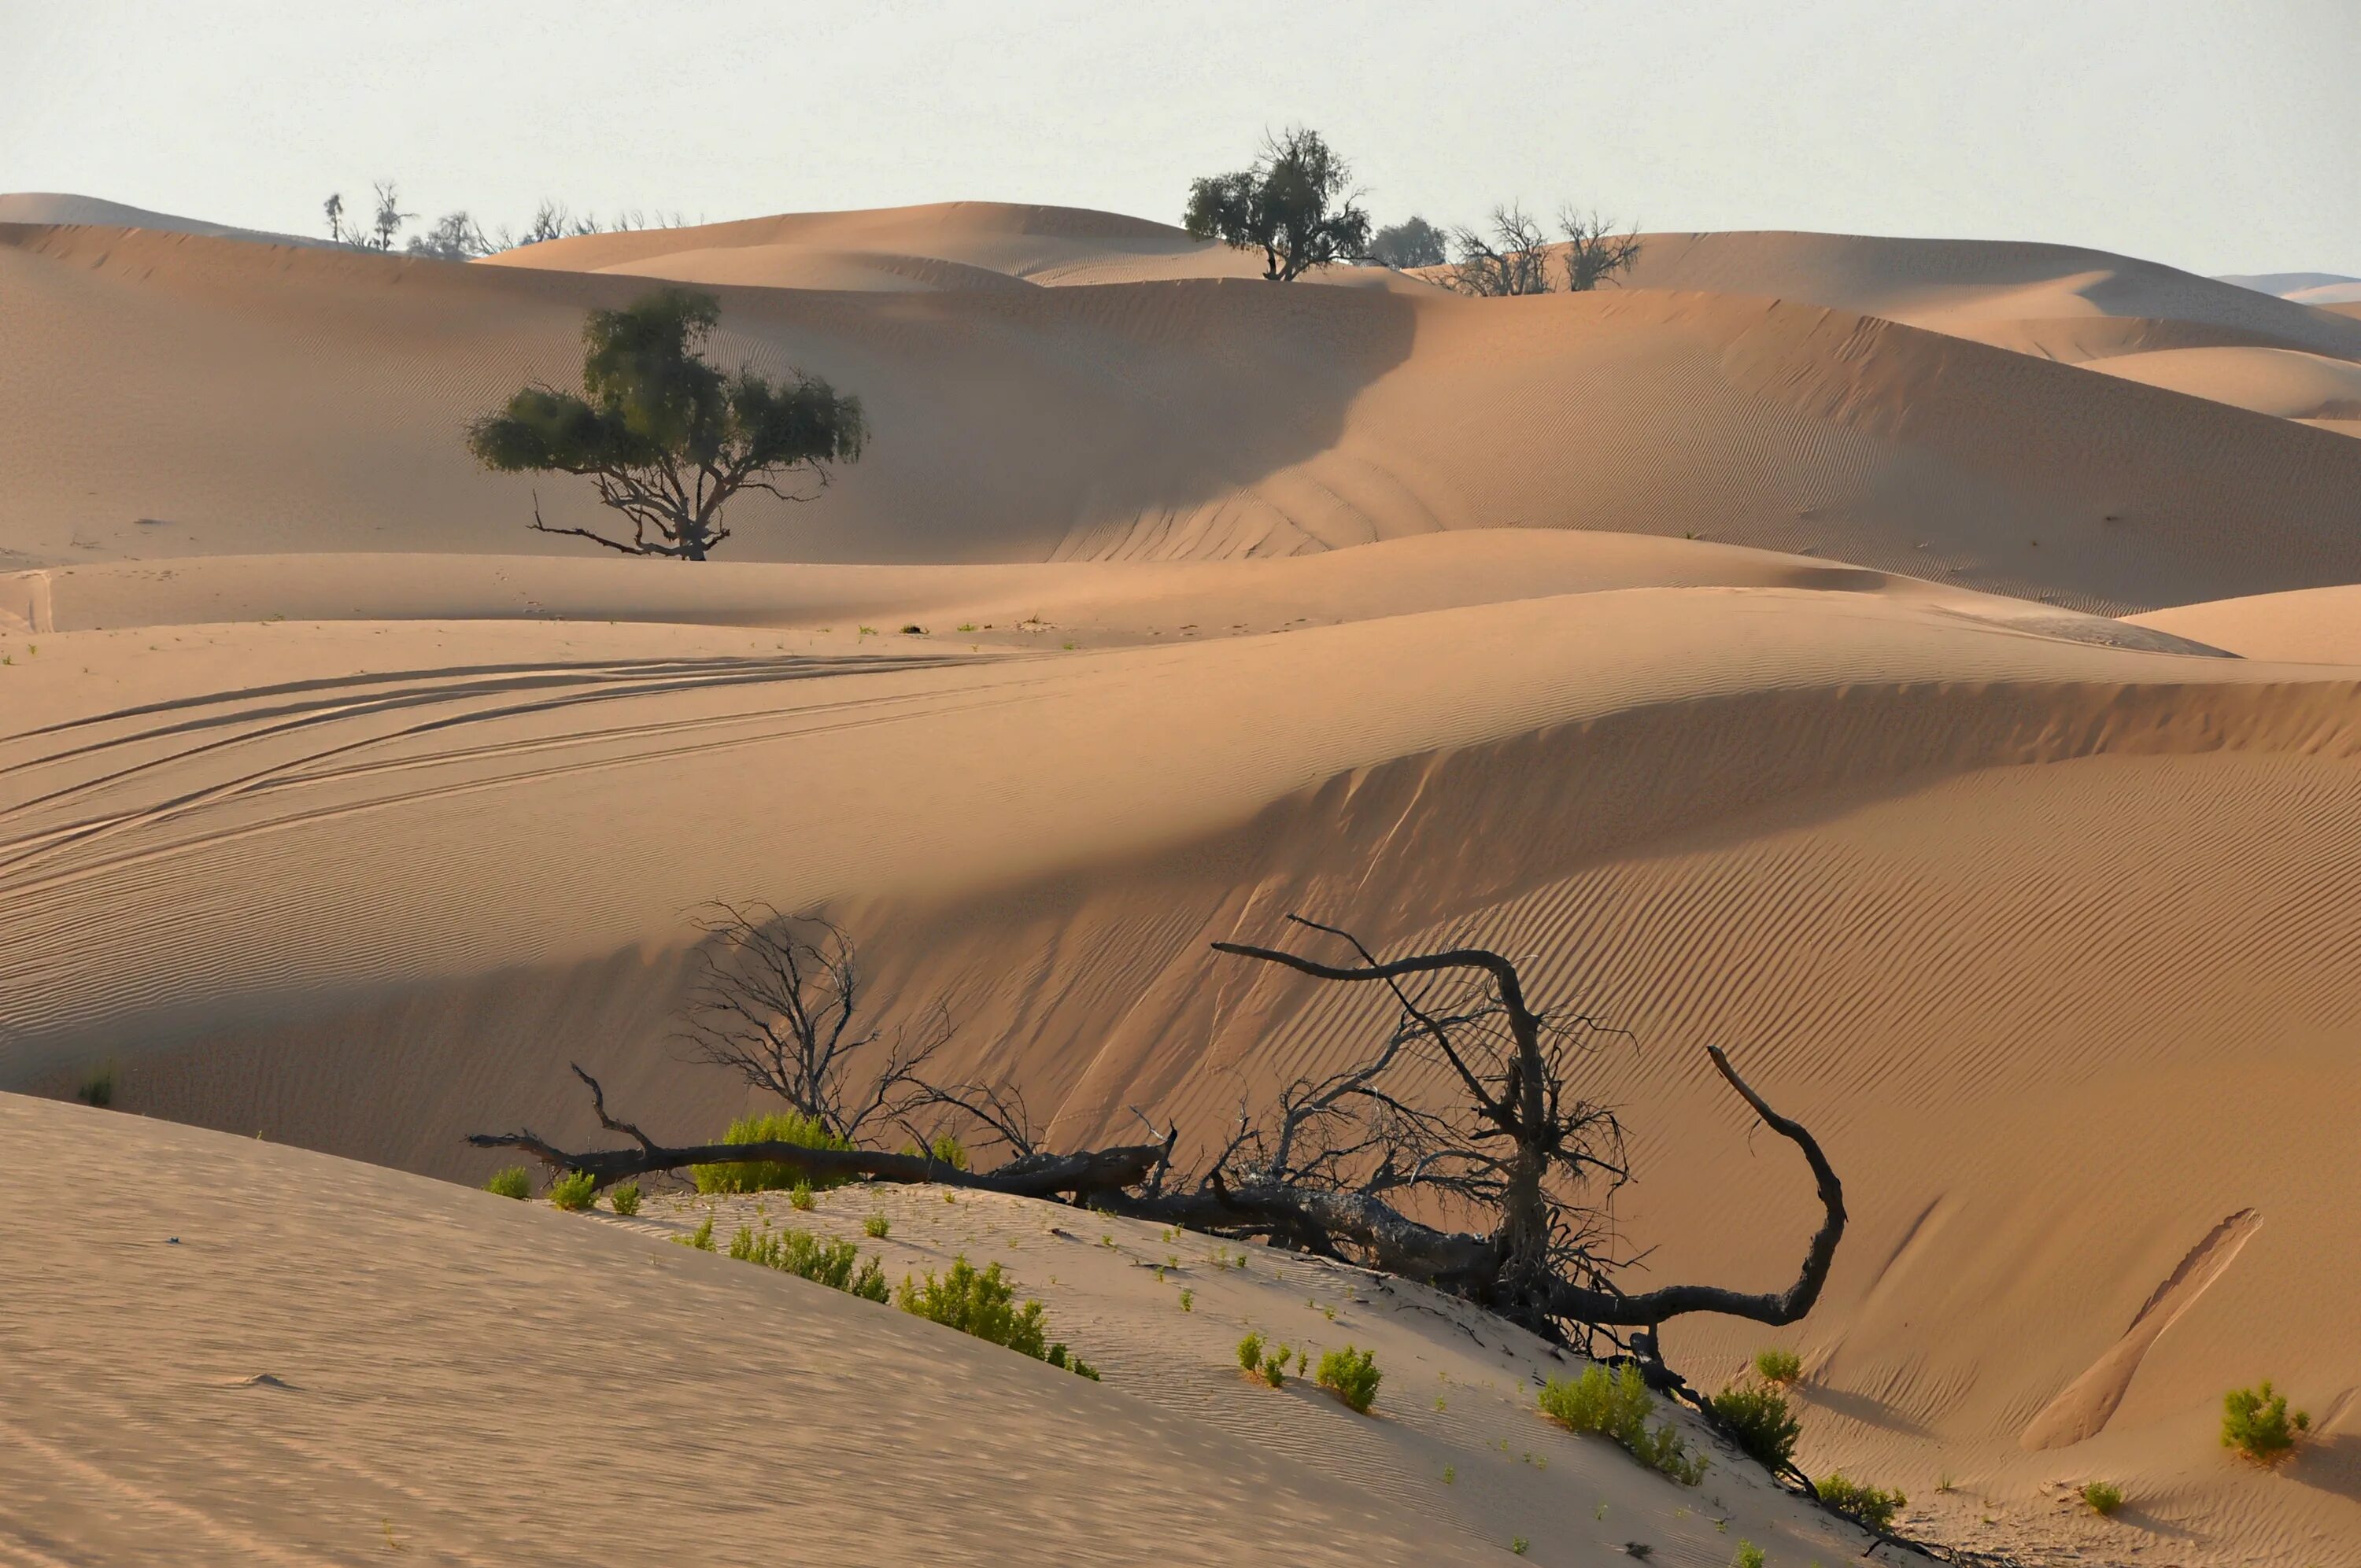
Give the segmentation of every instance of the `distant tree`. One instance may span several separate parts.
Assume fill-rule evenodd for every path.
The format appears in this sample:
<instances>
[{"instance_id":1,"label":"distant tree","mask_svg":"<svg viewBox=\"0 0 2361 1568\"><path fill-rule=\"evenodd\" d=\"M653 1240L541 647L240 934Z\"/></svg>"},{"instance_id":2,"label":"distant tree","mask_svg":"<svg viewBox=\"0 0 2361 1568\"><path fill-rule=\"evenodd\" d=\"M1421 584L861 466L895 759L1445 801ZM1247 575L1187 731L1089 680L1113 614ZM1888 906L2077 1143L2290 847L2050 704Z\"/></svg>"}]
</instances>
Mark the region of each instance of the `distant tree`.
<instances>
[{"instance_id":1,"label":"distant tree","mask_svg":"<svg viewBox=\"0 0 2361 1568\"><path fill-rule=\"evenodd\" d=\"M1391 268L1403 269L1439 266L1447 261L1445 233L1422 217L1414 215L1404 221L1379 230L1370 243L1367 253L1371 260Z\"/></svg>"},{"instance_id":2,"label":"distant tree","mask_svg":"<svg viewBox=\"0 0 2361 1568\"><path fill-rule=\"evenodd\" d=\"M1266 257L1266 280L1290 281L1311 268L1361 257L1367 252L1371 221L1354 199L1348 165L1333 152L1316 132L1300 127L1266 140L1261 153L1248 170L1194 181L1182 225L1193 238L1219 240L1237 249L1260 249Z\"/></svg>"},{"instance_id":3,"label":"distant tree","mask_svg":"<svg viewBox=\"0 0 2361 1568\"><path fill-rule=\"evenodd\" d=\"M858 398L839 394L824 380L796 371L786 382L771 382L745 367L730 376L704 358L703 346L719 319L719 300L704 291L665 287L620 310L593 310L584 327L583 397L536 385L515 393L501 410L473 422L467 439L471 452L487 468L508 472L559 472L591 477L602 502L631 521L628 541L583 528L553 528L542 521L536 497L533 530L577 536L625 554L700 560L732 533L721 521L723 507L742 490L761 490L791 502L813 499L829 480L829 463L857 461L868 434ZM807 477L808 489L785 488L793 473Z\"/></svg>"},{"instance_id":4,"label":"distant tree","mask_svg":"<svg viewBox=\"0 0 2361 1568\"><path fill-rule=\"evenodd\" d=\"M1552 246L1539 222L1524 214L1520 203L1494 208L1485 227L1460 226L1452 232L1453 273L1443 281L1457 291L1481 298L1548 292L1561 286L1549 266ZM1561 209L1559 222L1564 242L1558 248L1565 272L1563 287L1572 291L1591 291L1633 266L1642 245L1635 232L1616 233L1607 220L1569 208Z\"/></svg>"},{"instance_id":5,"label":"distant tree","mask_svg":"<svg viewBox=\"0 0 2361 1568\"><path fill-rule=\"evenodd\" d=\"M390 252L400 229L407 220L418 214L400 210L397 187L394 181L378 181L374 186L376 207L368 229L347 225L344 221L345 208L340 193L333 193L324 203L324 212L327 219L331 240L357 248Z\"/></svg>"},{"instance_id":6,"label":"distant tree","mask_svg":"<svg viewBox=\"0 0 2361 1568\"><path fill-rule=\"evenodd\" d=\"M462 262L493 253L495 247L466 210L444 214L424 236L412 236L405 247L406 254Z\"/></svg>"},{"instance_id":7,"label":"distant tree","mask_svg":"<svg viewBox=\"0 0 2361 1568\"><path fill-rule=\"evenodd\" d=\"M1524 214L1520 203L1495 207L1483 229L1462 225L1452 232L1452 247L1457 253L1445 285L1461 293L1480 297L1515 296L1550 291L1551 287L1544 235L1540 224Z\"/></svg>"},{"instance_id":8,"label":"distant tree","mask_svg":"<svg viewBox=\"0 0 2361 1568\"><path fill-rule=\"evenodd\" d=\"M1568 289L1573 291L1591 291L1633 266L1642 246L1635 230L1617 234L1609 221L1602 219L1594 212L1586 215L1569 207L1561 209L1559 222L1566 242L1563 254Z\"/></svg>"}]
</instances>

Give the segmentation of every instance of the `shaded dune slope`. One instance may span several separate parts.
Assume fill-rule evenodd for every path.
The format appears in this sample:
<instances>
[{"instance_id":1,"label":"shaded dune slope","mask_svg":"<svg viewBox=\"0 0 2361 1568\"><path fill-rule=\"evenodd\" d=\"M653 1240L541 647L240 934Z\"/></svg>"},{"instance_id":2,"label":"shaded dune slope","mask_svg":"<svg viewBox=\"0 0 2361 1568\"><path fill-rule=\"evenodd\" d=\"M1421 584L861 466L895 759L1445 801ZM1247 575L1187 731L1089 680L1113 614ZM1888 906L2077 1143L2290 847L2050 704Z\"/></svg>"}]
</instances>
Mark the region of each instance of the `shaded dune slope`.
<instances>
[{"instance_id":1,"label":"shaded dune slope","mask_svg":"<svg viewBox=\"0 0 2361 1568\"><path fill-rule=\"evenodd\" d=\"M773 370L797 362L862 391L878 433L870 456L812 507L741 508L741 557L960 561L1289 554L1439 529L1518 525L1703 535L2109 610L2361 578L2361 452L2330 433L1828 308L1656 291L1497 302L1218 280L917 295L730 289L722 352ZM1 324L9 369L0 379L0 543L27 565L90 557L320 550L564 551L521 530L534 485L477 473L457 441L464 421L528 378L569 378L580 309L631 297L629 280L243 246L183 236L17 228L0 247L0 279L41 307ZM597 519L575 487L539 487L553 522ZM109 433L128 418L152 433L128 453Z\"/></svg>"}]
</instances>

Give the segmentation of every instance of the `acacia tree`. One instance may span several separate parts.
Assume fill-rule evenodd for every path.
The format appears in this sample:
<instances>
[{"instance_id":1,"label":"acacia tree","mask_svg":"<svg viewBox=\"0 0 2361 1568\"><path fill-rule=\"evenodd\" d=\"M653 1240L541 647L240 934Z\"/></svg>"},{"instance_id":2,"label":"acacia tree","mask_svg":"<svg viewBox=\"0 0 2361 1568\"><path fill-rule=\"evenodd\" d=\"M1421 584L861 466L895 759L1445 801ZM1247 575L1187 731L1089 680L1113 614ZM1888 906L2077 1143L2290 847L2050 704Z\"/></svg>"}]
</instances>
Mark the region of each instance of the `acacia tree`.
<instances>
[{"instance_id":1,"label":"acacia tree","mask_svg":"<svg viewBox=\"0 0 2361 1568\"><path fill-rule=\"evenodd\" d=\"M1379 229L1367 246L1368 259L1397 269L1438 266L1448 260L1445 233L1421 216L1413 215L1402 222Z\"/></svg>"},{"instance_id":2,"label":"acacia tree","mask_svg":"<svg viewBox=\"0 0 2361 1568\"><path fill-rule=\"evenodd\" d=\"M1182 226L1194 239L1215 239L1239 249L1260 249L1266 258L1266 280L1289 282L1311 268L1359 258L1367 252L1370 228L1368 214L1356 203L1348 164L1332 151L1317 132L1298 126L1275 138L1267 137L1261 152L1248 170L1193 181Z\"/></svg>"},{"instance_id":3,"label":"acacia tree","mask_svg":"<svg viewBox=\"0 0 2361 1568\"><path fill-rule=\"evenodd\" d=\"M630 521L628 540L581 527L552 527L542 521L536 494L532 529L578 537L621 553L700 561L732 533L722 522L723 508L741 491L759 490L790 502L812 500L829 481L829 463L857 461L868 434L859 400L798 370L776 383L746 367L730 375L704 358L704 345L719 320L719 299L708 291L665 287L620 310L593 310L584 326L583 396L537 385L518 391L501 410L473 422L467 437L470 450L486 467L503 472L558 472L590 477L602 502ZM790 475L803 476L807 488L790 488Z\"/></svg>"},{"instance_id":4,"label":"acacia tree","mask_svg":"<svg viewBox=\"0 0 2361 1568\"><path fill-rule=\"evenodd\" d=\"M883 1057L873 1070L894 1081L895 1122L963 1117L999 1134L1015 1157L990 1172L954 1171L929 1157L866 1148L813 1150L790 1143L666 1146L608 1115L597 1082L583 1071L602 1126L632 1138L636 1148L566 1151L528 1131L471 1136L477 1146L522 1148L559 1171L588 1173L598 1186L640 1174L734 1160L776 1161L818 1180L859 1177L895 1182L935 1181L1032 1197L1056 1197L1224 1237L1249 1238L1364 1265L1460 1295L1548 1338L1629 1347L1653 1360L1659 1324L1688 1312L1722 1313L1777 1326L1799 1321L1817 1301L1847 1223L1841 1183L1810 1132L1771 1108L1717 1047L1708 1050L1715 1070L1767 1125L1799 1148L1814 1176L1823 1216L1795 1280L1783 1290L1752 1292L1686 1283L1627 1292L1618 1279L1631 1261L1615 1255L1609 1200L1627 1178L1621 1125L1613 1110L1568 1090L1577 1058L1617 1033L1586 1015L1557 1015L1530 1002L1513 960L1470 946L1382 960L1347 932L1290 916L1294 924L1344 944L1352 959L1335 964L1283 948L1218 941L1214 949L1338 984L1383 986L1398 1009L1395 1025L1367 1054L1324 1078L1297 1080L1270 1106L1243 1108L1235 1129L1189 1176L1176 1168L1177 1125L1147 1143L1066 1153L1043 1150L1016 1097L933 1088L906 1051ZM920 1149L929 1145L927 1128L912 1125Z\"/></svg>"}]
</instances>

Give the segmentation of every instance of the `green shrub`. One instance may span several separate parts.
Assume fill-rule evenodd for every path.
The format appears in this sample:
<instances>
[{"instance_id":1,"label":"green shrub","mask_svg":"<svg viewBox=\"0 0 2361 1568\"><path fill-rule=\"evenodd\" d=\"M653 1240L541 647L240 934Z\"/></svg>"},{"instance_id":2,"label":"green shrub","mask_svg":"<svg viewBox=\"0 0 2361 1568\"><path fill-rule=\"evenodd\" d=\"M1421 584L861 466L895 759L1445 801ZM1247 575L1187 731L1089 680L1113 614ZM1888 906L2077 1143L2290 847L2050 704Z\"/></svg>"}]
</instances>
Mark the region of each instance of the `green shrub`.
<instances>
[{"instance_id":1,"label":"green shrub","mask_svg":"<svg viewBox=\"0 0 2361 1568\"><path fill-rule=\"evenodd\" d=\"M532 1185L530 1177L524 1167L518 1166L504 1168L496 1172L485 1184L485 1190L495 1195L511 1199L525 1200L531 1197Z\"/></svg>"},{"instance_id":2,"label":"green shrub","mask_svg":"<svg viewBox=\"0 0 2361 1568\"><path fill-rule=\"evenodd\" d=\"M2221 1442L2238 1451L2250 1459L2268 1465L2280 1462L2294 1447L2298 1434L2309 1430L2309 1415L2303 1411L2290 1412L2286 1397L2276 1393L2268 1378L2256 1388L2235 1389L2224 1395Z\"/></svg>"},{"instance_id":3,"label":"green shrub","mask_svg":"<svg viewBox=\"0 0 2361 1568\"><path fill-rule=\"evenodd\" d=\"M2080 1495L2086 1505L2102 1517L2112 1516L2123 1506L2124 1495L2119 1488L2108 1483L2094 1481L2086 1484L2081 1488Z\"/></svg>"},{"instance_id":4,"label":"green shrub","mask_svg":"<svg viewBox=\"0 0 2361 1568\"><path fill-rule=\"evenodd\" d=\"M1742 1450L1768 1468L1780 1471L1790 1464L1800 1429L1784 1396L1774 1387L1731 1387L1726 1388L1708 1401L1712 1411L1724 1424Z\"/></svg>"},{"instance_id":5,"label":"green shrub","mask_svg":"<svg viewBox=\"0 0 2361 1568\"><path fill-rule=\"evenodd\" d=\"M614 1213L627 1217L637 1215L642 1195L641 1186L635 1181L626 1181L613 1188L609 1193L609 1199Z\"/></svg>"},{"instance_id":6,"label":"green shrub","mask_svg":"<svg viewBox=\"0 0 2361 1568\"><path fill-rule=\"evenodd\" d=\"M1737 1552L1732 1561L1731 1568L1765 1568L1765 1554L1760 1547L1750 1541L1741 1540Z\"/></svg>"},{"instance_id":7,"label":"green shrub","mask_svg":"<svg viewBox=\"0 0 2361 1568\"><path fill-rule=\"evenodd\" d=\"M573 1212L586 1211L595 1206L596 1179L587 1171L573 1171L558 1179L549 1189L548 1197L552 1205L563 1211Z\"/></svg>"},{"instance_id":8,"label":"green shrub","mask_svg":"<svg viewBox=\"0 0 2361 1568\"><path fill-rule=\"evenodd\" d=\"M906 1311L1097 1381L1099 1371L1060 1344L1047 1344L1041 1303L1034 1299L1016 1306L1014 1290L996 1261L980 1273L961 1255L941 1279L929 1270L921 1283L907 1275L893 1295L896 1305Z\"/></svg>"},{"instance_id":9,"label":"green shrub","mask_svg":"<svg viewBox=\"0 0 2361 1568\"><path fill-rule=\"evenodd\" d=\"M840 1185L845 1179L825 1179L814 1183L806 1172L777 1161L728 1162L694 1168L692 1176L700 1193L750 1192L794 1188L798 1182L821 1189ZM791 1111L734 1120L720 1141L729 1144L782 1142L816 1149L850 1149L850 1141L835 1136L820 1121Z\"/></svg>"},{"instance_id":10,"label":"green shrub","mask_svg":"<svg viewBox=\"0 0 2361 1568\"><path fill-rule=\"evenodd\" d=\"M1579 1378L1565 1380L1552 1377L1540 1392L1538 1401L1543 1413L1572 1431L1600 1433L1618 1442L1642 1464L1686 1486L1698 1485L1708 1463L1705 1455L1689 1453L1676 1429L1668 1423L1651 1429L1646 1423L1653 1404L1639 1368L1626 1363L1612 1373L1594 1364Z\"/></svg>"},{"instance_id":11,"label":"green shrub","mask_svg":"<svg viewBox=\"0 0 2361 1568\"><path fill-rule=\"evenodd\" d=\"M1800 1356L1795 1350L1780 1347L1766 1347L1757 1352L1752 1363L1754 1370L1766 1383L1782 1387L1792 1385L1800 1379L1802 1373Z\"/></svg>"},{"instance_id":12,"label":"green shrub","mask_svg":"<svg viewBox=\"0 0 2361 1568\"><path fill-rule=\"evenodd\" d=\"M968 1155L959 1139L948 1133L936 1135L923 1149L916 1143L906 1143L899 1152L906 1156L928 1157L962 1171L969 1169Z\"/></svg>"},{"instance_id":13,"label":"green shrub","mask_svg":"<svg viewBox=\"0 0 2361 1568\"><path fill-rule=\"evenodd\" d=\"M1265 1343L1263 1336L1257 1332L1250 1332L1238 1342L1237 1354L1241 1367L1246 1372L1258 1375L1263 1357Z\"/></svg>"},{"instance_id":14,"label":"green shrub","mask_svg":"<svg viewBox=\"0 0 2361 1568\"><path fill-rule=\"evenodd\" d=\"M799 1179L791 1187L789 1200L792 1208L799 1212L810 1212L815 1205L814 1189L808 1179Z\"/></svg>"},{"instance_id":15,"label":"green shrub","mask_svg":"<svg viewBox=\"0 0 2361 1568\"><path fill-rule=\"evenodd\" d=\"M1512 1553L1519 1556L1525 1556L1530 1552L1530 1541L1522 1536L1512 1537L1510 1548Z\"/></svg>"},{"instance_id":16,"label":"green shrub","mask_svg":"<svg viewBox=\"0 0 2361 1568\"><path fill-rule=\"evenodd\" d=\"M713 1234L714 1224L712 1217L708 1214L703 1220L696 1231L686 1236L676 1236L672 1238L676 1244L708 1252L714 1251Z\"/></svg>"},{"instance_id":17,"label":"green shrub","mask_svg":"<svg viewBox=\"0 0 2361 1568\"><path fill-rule=\"evenodd\" d=\"M1293 1354L1289 1346L1282 1344L1266 1354L1257 1374L1266 1385L1274 1389L1282 1388L1285 1383L1287 1364Z\"/></svg>"},{"instance_id":18,"label":"green shrub","mask_svg":"<svg viewBox=\"0 0 2361 1568\"><path fill-rule=\"evenodd\" d=\"M1872 1486L1853 1482L1839 1472L1813 1483L1821 1501L1830 1508L1881 1533L1890 1530L1894 1519L1906 1503L1906 1497L1899 1490L1882 1490Z\"/></svg>"},{"instance_id":19,"label":"green shrub","mask_svg":"<svg viewBox=\"0 0 2361 1568\"><path fill-rule=\"evenodd\" d=\"M77 1088L76 1098L94 1108L107 1108L112 1104L116 1085L116 1072L114 1065L109 1063L93 1069Z\"/></svg>"},{"instance_id":20,"label":"green shrub","mask_svg":"<svg viewBox=\"0 0 2361 1568\"><path fill-rule=\"evenodd\" d=\"M1180 1310L1185 1312L1193 1311L1194 1289L1184 1288L1180 1291L1179 1299Z\"/></svg>"},{"instance_id":21,"label":"green shrub","mask_svg":"<svg viewBox=\"0 0 2361 1568\"><path fill-rule=\"evenodd\" d=\"M863 1222L863 1233L872 1239L884 1239L890 1233L890 1222L883 1213L872 1213Z\"/></svg>"},{"instance_id":22,"label":"green shrub","mask_svg":"<svg viewBox=\"0 0 2361 1568\"><path fill-rule=\"evenodd\" d=\"M1375 1366L1373 1354L1348 1344L1342 1350L1325 1352L1319 1362L1315 1380L1319 1386L1334 1392L1348 1408L1365 1415L1369 1409L1383 1376Z\"/></svg>"},{"instance_id":23,"label":"green shrub","mask_svg":"<svg viewBox=\"0 0 2361 1568\"><path fill-rule=\"evenodd\" d=\"M1074 1373L1092 1381L1102 1381L1101 1374L1094 1366L1071 1353L1062 1342L1051 1343L1044 1358L1048 1364Z\"/></svg>"}]
</instances>

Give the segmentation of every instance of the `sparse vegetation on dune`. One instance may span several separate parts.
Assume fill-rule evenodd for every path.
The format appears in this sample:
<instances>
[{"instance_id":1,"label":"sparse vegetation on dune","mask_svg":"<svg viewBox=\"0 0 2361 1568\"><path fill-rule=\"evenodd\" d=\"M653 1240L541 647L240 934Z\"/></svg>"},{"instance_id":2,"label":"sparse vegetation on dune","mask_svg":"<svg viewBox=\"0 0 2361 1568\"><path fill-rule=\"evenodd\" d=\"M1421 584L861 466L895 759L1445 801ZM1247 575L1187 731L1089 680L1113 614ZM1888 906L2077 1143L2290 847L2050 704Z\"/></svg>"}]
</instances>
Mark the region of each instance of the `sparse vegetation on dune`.
<instances>
[{"instance_id":1,"label":"sparse vegetation on dune","mask_svg":"<svg viewBox=\"0 0 2361 1568\"><path fill-rule=\"evenodd\" d=\"M907 1275L894 1293L894 1301L901 1310L1097 1381L1100 1376L1095 1367L1075 1356L1061 1343L1049 1343L1041 1302L1028 1299L1019 1306L998 1262L978 1272L963 1255L939 1277L930 1269L920 1279Z\"/></svg>"},{"instance_id":2,"label":"sparse vegetation on dune","mask_svg":"<svg viewBox=\"0 0 2361 1568\"><path fill-rule=\"evenodd\" d=\"M802 1189L807 1198L815 1185L807 1174L779 1162L759 1160L693 1167L693 1177L698 1192L715 1194ZM721 1141L732 1145L777 1142L820 1149L840 1149L851 1146L817 1119L788 1111L741 1118L731 1123ZM822 1179L828 1186L840 1184Z\"/></svg>"},{"instance_id":3,"label":"sparse vegetation on dune","mask_svg":"<svg viewBox=\"0 0 2361 1568\"><path fill-rule=\"evenodd\" d=\"M2095 1513L2103 1517L2112 1516L2121 1508L2125 1497L2120 1488L2107 1482L2092 1481L2085 1484L2080 1490L2079 1495L2083 1502Z\"/></svg>"},{"instance_id":4,"label":"sparse vegetation on dune","mask_svg":"<svg viewBox=\"0 0 2361 1568\"><path fill-rule=\"evenodd\" d=\"M85 1076L76 1089L76 1098L93 1108L108 1108L112 1106L116 1088L116 1070L111 1062L93 1069Z\"/></svg>"},{"instance_id":5,"label":"sparse vegetation on dune","mask_svg":"<svg viewBox=\"0 0 2361 1568\"><path fill-rule=\"evenodd\" d=\"M1802 1365L1799 1353L1784 1347L1765 1347L1755 1354L1752 1363L1755 1372L1765 1383L1783 1387L1794 1385L1802 1378Z\"/></svg>"},{"instance_id":6,"label":"sparse vegetation on dune","mask_svg":"<svg viewBox=\"0 0 2361 1568\"><path fill-rule=\"evenodd\" d=\"M1612 1369L1594 1364L1574 1379L1550 1378L1537 1397L1542 1413L1571 1431L1600 1434L1615 1442L1642 1464L1686 1486L1698 1485L1709 1462L1702 1454L1692 1454L1675 1427L1668 1423L1648 1426L1654 1402L1638 1368L1628 1363Z\"/></svg>"},{"instance_id":7,"label":"sparse vegetation on dune","mask_svg":"<svg viewBox=\"0 0 2361 1568\"><path fill-rule=\"evenodd\" d=\"M1370 1409L1383 1376L1376 1365L1372 1353L1348 1344L1342 1349L1324 1353L1318 1365L1315 1379L1319 1386L1334 1393L1340 1400L1355 1411L1366 1414Z\"/></svg>"},{"instance_id":8,"label":"sparse vegetation on dune","mask_svg":"<svg viewBox=\"0 0 2361 1568\"><path fill-rule=\"evenodd\" d=\"M484 1190L493 1195L520 1200L529 1199L532 1194L532 1180L524 1167L516 1166L501 1168L487 1180Z\"/></svg>"},{"instance_id":9,"label":"sparse vegetation on dune","mask_svg":"<svg viewBox=\"0 0 2361 1568\"><path fill-rule=\"evenodd\" d=\"M1889 1531L1897 1515L1908 1500L1899 1489L1889 1490L1853 1481L1839 1471L1814 1482L1814 1489L1824 1505L1878 1532Z\"/></svg>"},{"instance_id":10,"label":"sparse vegetation on dune","mask_svg":"<svg viewBox=\"0 0 2361 1568\"><path fill-rule=\"evenodd\" d=\"M595 1179L586 1172L573 1172L561 1177L550 1185L548 1200L554 1207L569 1212L588 1211L595 1204L596 1190Z\"/></svg>"},{"instance_id":11,"label":"sparse vegetation on dune","mask_svg":"<svg viewBox=\"0 0 2361 1568\"><path fill-rule=\"evenodd\" d=\"M2300 1437L2310 1430L2310 1414L2301 1410L2290 1411L2287 1397L2275 1391L2271 1380L2266 1378L2256 1387L2234 1389L2224 1395L2221 1442L2250 1460L2268 1466L2282 1462L2294 1449Z\"/></svg>"},{"instance_id":12,"label":"sparse vegetation on dune","mask_svg":"<svg viewBox=\"0 0 2361 1568\"><path fill-rule=\"evenodd\" d=\"M1794 1447L1801 1431L1785 1397L1773 1387L1730 1387L1711 1398L1708 1405L1742 1450L1767 1468L1781 1472L1791 1464Z\"/></svg>"},{"instance_id":13,"label":"sparse vegetation on dune","mask_svg":"<svg viewBox=\"0 0 2361 1568\"><path fill-rule=\"evenodd\" d=\"M857 1248L849 1241L824 1239L796 1228L757 1232L742 1225L732 1237L727 1251L730 1257L778 1270L870 1300L884 1302L889 1290L881 1267L874 1258L860 1259Z\"/></svg>"},{"instance_id":14,"label":"sparse vegetation on dune","mask_svg":"<svg viewBox=\"0 0 2361 1568\"><path fill-rule=\"evenodd\" d=\"M620 1216L630 1217L637 1215L642 1201L642 1193L639 1183L635 1181L625 1181L613 1188L609 1194L612 1211Z\"/></svg>"}]
</instances>

